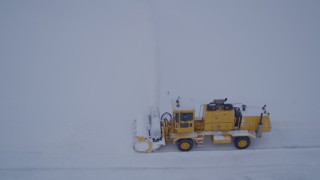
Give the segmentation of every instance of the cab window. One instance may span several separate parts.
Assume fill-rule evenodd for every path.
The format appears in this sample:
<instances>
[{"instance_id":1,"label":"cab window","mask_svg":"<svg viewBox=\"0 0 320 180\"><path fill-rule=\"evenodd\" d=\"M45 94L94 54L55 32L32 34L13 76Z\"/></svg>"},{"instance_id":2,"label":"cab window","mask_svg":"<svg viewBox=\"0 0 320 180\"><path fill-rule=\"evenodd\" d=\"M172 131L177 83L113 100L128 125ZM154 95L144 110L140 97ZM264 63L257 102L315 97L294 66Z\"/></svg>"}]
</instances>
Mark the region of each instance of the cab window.
<instances>
[{"instance_id":1,"label":"cab window","mask_svg":"<svg viewBox=\"0 0 320 180\"><path fill-rule=\"evenodd\" d=\"M175 121L178 122L179 120L179 113L175 113Z\"/></svg>"},{"instance_id":2,"label":"cab window","mask_svg":"<svg viewBox=\"0 0 320 180\"><path fill-rule=\"evenodd\" d=\"M193 119L193 113L181 113L181 121L192 121Z\"/></svg>"}]
</instances>

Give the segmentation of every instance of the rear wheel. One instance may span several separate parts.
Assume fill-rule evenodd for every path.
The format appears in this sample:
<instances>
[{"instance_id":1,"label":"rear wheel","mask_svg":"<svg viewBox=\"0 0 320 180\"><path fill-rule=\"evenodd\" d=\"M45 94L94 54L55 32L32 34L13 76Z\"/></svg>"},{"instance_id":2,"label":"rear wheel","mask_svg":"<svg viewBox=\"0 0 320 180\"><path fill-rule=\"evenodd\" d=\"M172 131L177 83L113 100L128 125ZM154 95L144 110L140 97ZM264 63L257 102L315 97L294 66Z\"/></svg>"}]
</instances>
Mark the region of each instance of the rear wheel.
<instances>
[{"instance_id":1,"label":"rear wheel","mask_svg":"<svg viewBox=\"0 0 320 180\"><path fill-rule=\"evenodd\" d=\"M239 149L247 149L245 148L249 147L250 143L250 138L248 137L236 137L234 140L234 142L235 146Z\"/></svg>"},{"instance_id":2,"label":"rear wheel","mask_svg":"<svg viewBox=\"0 0 320 180\"><path fill-rule=\"evenodd\" d=\"M177 141L177 146L180 151L188 151L192 149L193 145L193 140L189 139L181 139Z\"/></svg>"}]
</instances>

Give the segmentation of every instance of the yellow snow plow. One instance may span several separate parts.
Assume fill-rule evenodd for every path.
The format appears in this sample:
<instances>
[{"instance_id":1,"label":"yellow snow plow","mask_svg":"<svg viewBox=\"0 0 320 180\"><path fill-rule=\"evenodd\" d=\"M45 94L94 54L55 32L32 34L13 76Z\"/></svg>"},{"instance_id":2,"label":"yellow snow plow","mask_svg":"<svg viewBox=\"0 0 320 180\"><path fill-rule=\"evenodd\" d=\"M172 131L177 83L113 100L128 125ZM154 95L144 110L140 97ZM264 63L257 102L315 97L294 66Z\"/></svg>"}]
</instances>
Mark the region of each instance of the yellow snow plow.
<instances>
[{"instance_id":1,"label":"yellow snow plow","mask_svg":"<svg viewBox=\"0 0 320 180\"><path fill-rule=\"evenodd\" d=\"M213 144L224 144L234 142L235 147L239 149L244 149L249 147L251 139L261 138L264 132L271 132L271 127L270 114L266 109L266 105L259 108L247 106L243 104L234 104L226 103L227 99L216 99L209 103L201 105L202 117L195 117L195 110L192 99L185 99L179 98L171 101L173 110L172 113L165 112L160 116L158 108L151 108L149 115L138 117L135 121L134 141L133 145L134 151L148 153L154 151L160 147L169 143L175 143L180 151L187 151L191 150L194 144L199 145L204 144L204 137L210 137Z\"/></svg>"}]
</instances>

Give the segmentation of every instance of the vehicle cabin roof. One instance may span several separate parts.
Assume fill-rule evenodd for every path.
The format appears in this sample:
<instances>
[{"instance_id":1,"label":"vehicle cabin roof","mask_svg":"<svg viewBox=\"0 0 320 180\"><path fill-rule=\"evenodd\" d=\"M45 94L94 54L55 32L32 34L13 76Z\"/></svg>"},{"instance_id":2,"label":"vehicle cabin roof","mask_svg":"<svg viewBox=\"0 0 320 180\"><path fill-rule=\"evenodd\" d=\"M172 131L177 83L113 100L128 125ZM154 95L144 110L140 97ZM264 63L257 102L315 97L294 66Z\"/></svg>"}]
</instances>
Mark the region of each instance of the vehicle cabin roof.
<instances>
[{"instance_id":1,"label":"vehicle cabin roof","mask_svg":"<svg viewBox=\"0 0 320 180\"><path fill-rule=\"evenodd\" d=\"M174 111L178 111L193 110L193 111L195 110L194 106L194 102L193 99L182 98L178 98L176 99L171 99L171 101L172 107Z\"/></svg>"}]
</instances>

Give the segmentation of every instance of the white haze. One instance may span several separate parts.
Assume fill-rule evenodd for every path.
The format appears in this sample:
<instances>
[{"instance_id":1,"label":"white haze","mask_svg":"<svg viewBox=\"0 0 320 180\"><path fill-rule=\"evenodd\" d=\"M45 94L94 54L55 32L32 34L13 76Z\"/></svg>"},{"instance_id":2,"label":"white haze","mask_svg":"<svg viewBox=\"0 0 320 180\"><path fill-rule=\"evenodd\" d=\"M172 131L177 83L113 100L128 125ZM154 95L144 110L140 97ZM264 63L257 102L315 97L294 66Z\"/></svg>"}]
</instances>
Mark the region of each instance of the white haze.
<instances>
[{"instance_id":1,"label":"white haze","mask_svg":"<svg viewBox=\"0 0 320 180\"><path fill-rule=\"evenodd\" d=\"M320 20L319 1L216 1L204 0L198 1L184 0L168 1L127 0L115 1L50 1L44 0L16 1L2 0L0 6L0 177L7 179L82 179L77 175L82 168L88 168L83 178L106 179L109 175L114 179L145 179L154 172L160 180L162 176L169 177L197 179L208 179L213 168L218 174L218 178L227 179L240 172L240 178L263 178L270 179L275 175L289 179L318 179L320 175L316 170L320 156L316 153L320 144L317 128L320 124L318 119L320 83L319 79L320 75ZM180 153L136 154L132 149L131 125L136 116L148 112L149 106L159 106L161 112L170 111L169 98L178 96L193 98L197 107L216 98L228 98L230 102L240 102L252 105L267 105L270 111L274 130L264 138L252 144L254 148L268 148L273 150L229 152L232 145L214 148L204 147L205 153L201 150L189 153ZM265 166L269 167L269 174L252 174L251 170L256 171ZM223 161L225 156L229 161L221 163L223 168L211 165L211 161ZM303 149L294 152L281 148L298 147ZM60 168L72 168L68 170L61 174L57 173ZM202 175L187 176L193 170ZM234 167L235 171L229 175L228 167ZM246 164L252 155L256 159ZM248 165L238 169L233 166ZM286 158L283 162L277 159L280 157ZM280 167L282 173L272 167ZM176 152L175 147L168 150ZM303 165L292 165L299 162ZM186 175L181 177L177 172ZM194 165L186 163L192 161Z\"/></svg>"}]
</instances>

